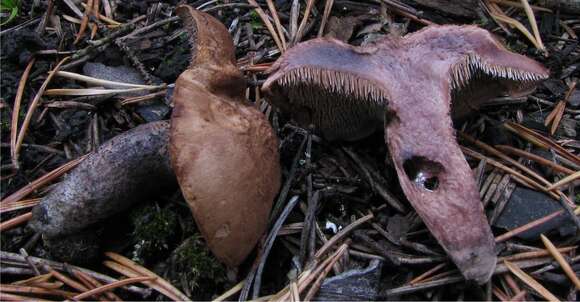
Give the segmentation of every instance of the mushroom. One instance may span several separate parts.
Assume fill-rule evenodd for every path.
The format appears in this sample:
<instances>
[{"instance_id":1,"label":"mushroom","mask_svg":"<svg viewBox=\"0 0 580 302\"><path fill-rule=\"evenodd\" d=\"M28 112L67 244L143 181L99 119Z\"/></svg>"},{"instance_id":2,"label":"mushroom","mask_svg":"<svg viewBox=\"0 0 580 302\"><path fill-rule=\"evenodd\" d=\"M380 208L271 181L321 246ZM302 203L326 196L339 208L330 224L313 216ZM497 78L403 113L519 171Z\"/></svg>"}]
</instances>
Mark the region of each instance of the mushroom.
<instances>
[{"instance_id":1,"label":"mushroom","mask_svg":"<svg viewBox=\"0 0 580 302\"><path fill-rule=\"evenodd\" d=\"M241 263L251 251L265 230L273 200L280 186L280 171L277 139L267 119L245 99L246 82L235 64L235 50L232 39L224 25L211 16L184 5L175 9L190 35L193 47L190 67L180 75L176 83L173 99L174 107L171 120L170 145L171 161L184 197L189 204L197 224L209 247L219 260L230 266L235 266Z\"/></svg>"},{"instance_id":2,"label":"mushroom","mask_svg":"<svg viewBox=\"0 0 580 302\"><path fill-rule=\"evenodd\" d=\"M485 216L477 187L469 166L456 142L450 116L452 109L455 116L463 116L477 108L491 97L529 93L539 81L548 77L548 71L533 60L507 50L488 32L475 26L431 26L402 38L389 36L371 46L355 47L333 39L321 38L300 43L282 55L271 69L272 73L263 85L263 89L273 104L290 113L298 123L305 126L314 125L319 133L328 139L353 141L367 136L384 126L385 139L403 191L426 225L460 270L466 279L484 283L489 279L496 265L493 236Z\"/></svg>"},{"instance_id":3,"label":"mushroom","mask_svg":"<svg viewBox=\"0 0 580 302\"><path fill-rule=\"evenodd\" d=\"M164 121L145 124L125 132L100 145L98 149L88 156L34 207L32 212L33 216L29 224L34 229L50 241L80 232L87 227L103 219L128 208L135 203L164 188L175 187L176 181L170 164L168 148L169 134L169 123Z\"/></svg>"},{"instance_id":4,"label":"mushroom","mask_svg":"<svg viewBox=\"0 0 580 302\"><path fill-rule=\"evenodd\" d=\"M279 189L281 179L277 139L267 119L244 98L247 83L236 65L233 41L224 25L210 15L183 5L176 9L190 35L192 44L192 58L190 67L180 75L176 83L173 97L174 107L170 124L165 121L143 125L111 139L90 155L34 209L31 225L45 236L51 238L73 234L113 214L121 211L141 199L157 191L163 183L177 181L201 232L215 256L226 265L237 266L247 257L265 230L273 200Z\"/></svg>"}]
</instances>

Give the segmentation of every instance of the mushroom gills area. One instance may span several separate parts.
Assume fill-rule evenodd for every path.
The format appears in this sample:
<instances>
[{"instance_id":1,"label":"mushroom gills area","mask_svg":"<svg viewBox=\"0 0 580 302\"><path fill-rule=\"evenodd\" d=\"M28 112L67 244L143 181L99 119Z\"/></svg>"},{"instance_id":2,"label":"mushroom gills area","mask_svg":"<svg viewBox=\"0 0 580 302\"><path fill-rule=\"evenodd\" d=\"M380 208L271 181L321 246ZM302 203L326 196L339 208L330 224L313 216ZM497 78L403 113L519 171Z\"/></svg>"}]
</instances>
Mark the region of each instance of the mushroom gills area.
<instances>
[{"instance_id":1,"label":"mushroom gills area","mask_svg":"<svg viewBox=\"0 0 580 302\"><path fill-rule=\"evenodd\" d=\"M464 60L454 66L451 71L451 75L452 79L451 84L453 90L461 89L469 84L470 82L478 79L478 77L486 76L496 80L507 80L525 85L530 84L535 84L539 81L546 79L549 75L535 73L509 67L491 64L484 61L476 55L470 55Z\"/></svg>"},{"instance_id":2,"label":"mushroom gills area","mask_svg":"<svg viewBox=\"0 0 580 302\"><path fill-rule=\"evenodd\" d=\"M488 102L494 98L507 96L512 97L524 96L530 94L541 80L545 79L547 75L533 73L506 67L492 65L485 63L475 56L472 56L455 66L452 71L451 83L453 104L452 109L452 116L455 118L462 118L475 111L480 109L482 105Z\"/></svg>"},{"instance_id":3,"label":"mushroom gills area","mask_svg":"<svg viewBox=\"0 0 580 302\"><path fill-rule=\"evenodd\" d=\"M357 140L368 136L379 129L383 129L383 118L387 102L386 98L378 98L370 94L365 95L348 93L341 87L331 87L332 89L313 83L300 82L291 84L279 90L285 92L284 96L291 107L292 117L302 126L307 127L311 126L328 140L335 140L339 139L351 141Z\"/></svg>"}]
</instances>

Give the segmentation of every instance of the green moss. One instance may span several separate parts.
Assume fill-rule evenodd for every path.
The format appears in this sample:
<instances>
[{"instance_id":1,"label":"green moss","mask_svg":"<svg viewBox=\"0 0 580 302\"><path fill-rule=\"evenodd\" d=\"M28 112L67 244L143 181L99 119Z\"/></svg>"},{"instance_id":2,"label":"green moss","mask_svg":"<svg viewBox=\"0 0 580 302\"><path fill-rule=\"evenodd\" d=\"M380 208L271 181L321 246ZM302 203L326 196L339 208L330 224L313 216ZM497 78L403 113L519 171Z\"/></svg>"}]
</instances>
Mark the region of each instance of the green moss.
<instances>
[{"instance_id":1,"label":"green moss","mask_svg":"<svg viewBox=\"0 0 580 302\"><path fill-rule=\"evenodd\" d=\"M134 227L133 236L135 243L133 247L132 259L143 264L146 259L155 257L169 250L171 242L173 241L178 230L178 221L175 213L168 209L161 209L155 205L148 205L136 209L131 213L130 218Z\"/></svg>"},{"instance_id":2,"label":"green moss","mask_svg":"<svg viewBox=\"0 0 580 302\"><path fill-rule=\"evenodd\" d=\"M6 131L6 132L10 131L10 121L6 119L3 118L0 122L0 125L1 131Z\"/></svg>"},{"instance_id":3,"label":"green moss","mask_svg":"<svg viewBox=\"0 0 580 302\"><path fill-rule=\"evenodd\" d=\"M256 30L262 28L262 22L260 17L256 11L257 10L253 10L250 14L250 23L252 27L252 29Z\"/></svg>"},{"instance_id":4,"label":"green moss","mask_svg":"<svg viewBox=\"0 0 580 302\"><path fill-rule=\"evenodd\" d=\"M472 25L475 25L483 28L491 21L487 20L480 18L481 19L477 19L472 22Z\"/></svg>"},{"instance_id":5,"label":"green moss","mask_svg":"<svg viewBox=\"0 0 580 302\"><path fill-rule=\"evenodd\" d=\"M198 294L201 296L191 297L195 300L200 299L210 299L213 294L222 292L227 281L225 268L222 264L218 262L208 249L206 244L199 234L195 234L184 241L179 247L175 249L170 258L171 271L170 278L176 281L176 284L184 280L192 293Z\"/></svg>"},{"instance_id":6,"label":"green moss","mask_svg":"<svg viewBox=\"0 0 580 302\"><path fill-rule=\"evenodd\" d=\"M3 13L9 13L9 15L1 21L0 25L2 25L2 26L7 24L16 18L19 12L19 2L21 1L13 0L1 0L0 3L0 11Z\"/></svg>"}]
</instances>

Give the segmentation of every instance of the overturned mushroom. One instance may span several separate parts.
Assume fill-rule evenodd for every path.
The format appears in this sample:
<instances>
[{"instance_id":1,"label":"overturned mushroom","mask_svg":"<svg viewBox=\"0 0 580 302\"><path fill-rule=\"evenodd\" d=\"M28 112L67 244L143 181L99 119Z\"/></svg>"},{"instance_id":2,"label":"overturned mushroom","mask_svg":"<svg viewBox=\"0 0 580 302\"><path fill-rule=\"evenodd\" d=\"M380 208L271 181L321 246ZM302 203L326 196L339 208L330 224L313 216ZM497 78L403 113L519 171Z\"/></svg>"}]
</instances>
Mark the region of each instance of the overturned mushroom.
<instances>
[{"instance_id":1,"label":"overturned mushroom","mask_svg":"<svg viewBox=\"0 0 580 302\"><path fill-rule=\"evenodd\" d=\"M36 230L51 238L71 234L124 209L155 191L166 182L175 182L175 175L200 230L215 256L227 265L234 266L240 264L251 251L266 228L269 213L280 184L280 171L276 137L266 118L244 99L246 85L243 75L235 66L234 45L226 28L212 16L181 5L177 11L190 35L192 42L192 59L190 67L177 80L174 95L174 108L170 127L168 122L146 124L118 136L101 146L85 160L34 209L31 224Z\"/></svg>"},{"instance_id":2,"label":"overturned mushroom","mask_svg":"<svg viewBox=\"0 0 580 302\"><path fill-rule=\"evenodd\" d=\"M302 125L315 125L320 133L328 139L358 140L384 126L386 141L405 194L432 233L447 252L466 278L482 283L489 279L496 263L493 236L485 217L477 188L470 169L456 142L450 116L452 99L454 116L462 116L475 109L491 97L507 94L512 95L529 93L540 80L547 78L547 70L535 61L508 51L498 43L489 32L473 26L431 26L403 38L389 37L371 46L356 47L331 39L318 39L305 42L287 51L272 67L272 74L262 87L274 104L291 113L294 119Z\"/></svg>"}]
</instances>

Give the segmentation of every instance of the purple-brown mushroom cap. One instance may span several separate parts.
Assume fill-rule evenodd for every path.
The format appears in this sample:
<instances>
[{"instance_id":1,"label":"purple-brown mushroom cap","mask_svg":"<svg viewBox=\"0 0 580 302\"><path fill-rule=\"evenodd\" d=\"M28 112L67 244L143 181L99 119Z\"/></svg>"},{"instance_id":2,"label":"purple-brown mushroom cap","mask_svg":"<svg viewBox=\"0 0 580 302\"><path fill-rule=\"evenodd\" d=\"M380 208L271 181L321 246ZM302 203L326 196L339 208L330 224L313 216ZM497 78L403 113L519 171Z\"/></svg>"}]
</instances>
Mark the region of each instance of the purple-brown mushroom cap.
<instances>
[{"instance_id":1,"label":"purple-brown mushroom cap","mask_svg":"<svg viewBox=\"0 0 580 302\"><path fill-rule=\"evenodd\" d=\"M474 26L431 26L402 38L387 37L371 46L355 47L336 40L321 38L302 43L287 51L272 67L270 76L262 87L273 104L289 112L296 121L305 126L314 125L323 136L330 140L355 140L367 136L380 128L385 128L385 140L397 172L403 191L426 225L467 279L483 283L489 279L496 265L494 241L471 170L457 144L450 115L461 117L479 108L481 104L495 97L530 93L538 82L548 77L548 71L536 61L507 50L489 32Z\"/></svg>"}]
</instances>

